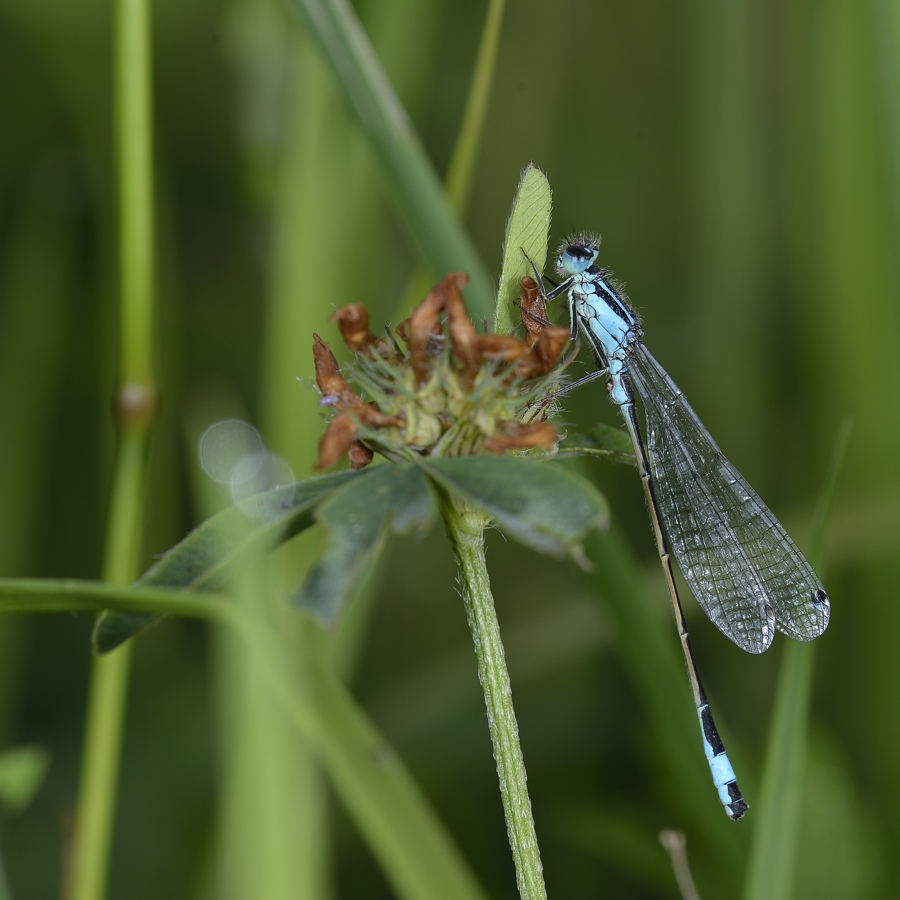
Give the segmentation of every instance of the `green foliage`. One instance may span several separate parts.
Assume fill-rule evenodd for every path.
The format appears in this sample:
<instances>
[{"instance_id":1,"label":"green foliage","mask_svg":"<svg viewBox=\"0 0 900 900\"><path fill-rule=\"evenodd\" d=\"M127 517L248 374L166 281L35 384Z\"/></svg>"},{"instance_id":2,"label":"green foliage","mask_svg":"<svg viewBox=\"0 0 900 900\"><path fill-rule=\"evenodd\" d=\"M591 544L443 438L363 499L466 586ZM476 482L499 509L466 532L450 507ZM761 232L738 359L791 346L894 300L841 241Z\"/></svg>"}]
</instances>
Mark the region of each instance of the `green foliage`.
<instances>
[{"instance_id":1,"label":"green foliage","mask_svg":"<svg viewBox=\"0 0 900 900\"><path fill-rule=\"evenodd\" d=\"M521 319L516 308L522 279L527 276L533 277L532 261L539 274L543 272L547 256L547 245L552 209L552 194L547 176L531 162L522 173L506 226L497 303L493 330L500 334L510 334Z\"/></svg>"},{"instance_id":2,"label":"green foliage","mask_svg":"<svg viewBox=\"0 0 900 900\"><path fill-rule=\"evenodd\" d=\"M500 237L515 183L529 158L552 178L555 242L567 229L603 231L600 261L624 281L643 318L648 342L729 456L804 546L840 423L852 416L855 428L824 541L835 617L816 649L806 782L791 860L796 896L884 898L898 880L899 728L895 707L900 469L900 329L898 325L898 14L894 5L770 0L739 4L599 4L553 8L526 0L503 22L495 80L469 182L472 204L453 215L442 204L439 174L452 156L481 29L479 8L443 3L304 4L305 25L264 0L179 4L153 3L157 310L160 417L149 450L141 565L145 569L210 513L190 475L196 449L183 433L228 415L255 419L269 447L289 461L300 484L310 475L321 424L308 348L313 329L336 344L326 320L337 305L364 299L378 323L401 320L396 299L417 267L477 271L479 316L489 317L501 271ZM320 555L316 527L278 548L253 587L264 611L242 612L222 594L140 590L46 578L97 578L106 540L113 441L108 401L116 370L116 229L109 5L6 2L1 7L0 91L6 126L0 164L0 474L0 573L40 578L1 592L0 666L1 746L41 745L54 762L31 804L14 819L0 817L2 861L12 896L58 896L69 816L78 794L89 622L68 613L106 608L175 614L135 642L109 896L226 898L215 862L226 846L238 872L268 868L279 891L246 896L385 896L398 890L376 841L389 834L397 859L421 823L391 791L367 790L347 756L364 760L372 777L411 771L432 821L443 820L490 897L514 891L472 656L445 543L434 533L389 540L368 588L330 633L296 634L297 611L280 609ZM585 541L590 576L489 533L488 551L551 896L678 896L656 833L680 827L701 897L731 896L741 882L763 816L762 770L789 760L767 751L783 646L751 659L724 642L687 599L693 646L751 811L738 826L725 821L709 784L636 476L601 459L584 463L609 499L615 528ZM222 650L219 639L178 614L215 622L252 621L283 611L271 626L289 663L320 662L326 712L350 716L373 740L355 743L342 730L320 755L280 702L260 711L275 689ZM598 420L614 422L599 382L559 399L576 450ZM319 763L343 749L346 778L334 811ZM601 453L615 450L608 434L595 439ZM277 683L302 683L290 667Z\"/></svg>"},{"instance_id":3,"label":"green foliage","mask_svg":"<svg viewBox=\"0 0 900 900\"><path fill-rule=\"evenodd\" d=\"M424 461L422 465L435 480L466 503L486 511L509 535L535 551L556 556L581 553L581 543L587 534L608 524L608 512L604 500L588 482L572 473L549 464L525 459L497 459L482 457L477 459L443 458Z\"/></svg>"},{"instance_id":4,"label":"green foliage","mask_svg":"<svg viewBox=\"0 0 900 900\"><path fill-rule=\"evenodd\" d=\"M136 583L138 587L183 590L220 590L249 562L317 522L326 530L325 551L292 601L332 625L373 566L388 533L406 534L428 530L437 513L429 480L466 503L486 510L508 534L536 551L553 555L580 554L580 543L590 531L605 525L609 517L603 500L589 482L558 467L522 458L465 457L424 459L419 463L384 464L356 472L334 473L253 496L214 515L169 551ZM96 651L106 653L160 617L113 611L102 614L93 633Z\"/></svg>"},{"instance_id":5,"label":"green foliage","mask_svg":"<svg viewBox=\"0 0 900 900\"><path fill-rule=\"evenodd\" d=\"M312 524L315 507L325 496L353 476L345 471L310 479L301 484L280 487L266 493L258 494L222 511L197 528L163 557L136 582L138 586L188 590L221 588L249 561ZM149 615L111 611L101 615L94 629L93 644L97 652L108 652L159 618Z\"/></svg>"},{"instance_id":6,"label":"green foliage","mask_svg":"<svg viewBox=\"0 0 900 900\"><path fill-rule=\"evenodd\" d=\"M333 624L349 599L371 569L389 531L404 534L416 530L423 532L432 522L436 513L424 474L414 464L379 465L358 474L351 483L328 496L317 511L317 518L326 531L326 548L323 556L312 569L305 586L293 596L293 603L311 612L326 624Z\"/></svg>"}]
</instances>

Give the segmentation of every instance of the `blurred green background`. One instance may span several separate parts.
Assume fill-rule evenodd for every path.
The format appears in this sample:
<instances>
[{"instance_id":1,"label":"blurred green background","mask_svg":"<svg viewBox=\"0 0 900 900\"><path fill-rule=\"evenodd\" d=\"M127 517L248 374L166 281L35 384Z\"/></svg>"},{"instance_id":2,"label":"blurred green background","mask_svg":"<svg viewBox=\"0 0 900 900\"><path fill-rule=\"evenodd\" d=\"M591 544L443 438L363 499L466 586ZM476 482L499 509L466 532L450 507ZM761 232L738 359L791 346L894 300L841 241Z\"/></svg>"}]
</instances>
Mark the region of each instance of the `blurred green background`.
<instances>
[{"instance_id":1,"label":"blurred green background","mask_svg":"<svg viewBox=\"0 0 900 900\"><path fill-rule=\"evenodd\" d=\"M825 564L834 615L818 651L797 897L885 897L898 880L900 621L900 320L900 9L890 0L743 0L727 4L523 0L508 7L466 225L492 279L498 276L504 225L521 168L531 159L547 173L555 194L553 244L573 229L602 232L601 262L619 275L644 319L647 343L687 395L721 446L804 546L840 426L853 428L827 533ZM296 17L270 0L154 4L156 151L162 413L153 442L146 564L204 516L190 488L197 431L225 415L251 420L300 478L309 474L322 424L312 388L311 332L338 344L332 309L363 300L377 325L398 319L419 260L378 167ZM101 551L114 435L108 409L115 371L116 254L108 3L0 0L0 575L95 578ZM698 744L660 748L607 612L602 565L588 581L574 566L537 557L493 534L489 552L548 885L552 896L676 897L678 892L656 835L664 827L682 828L701 895L737 894L755 822L727 823L711 790L692 800L662 775L668 754L692 754L699 778L708 778ZM415 774L492 897L513 897L515 888L475 664L447 544L437 531L426 539L393 541L373 590L336 637L354 692ZM201 625L171 620L137 640L109 896L136 898L214 897L223 759L221 652ZM0 747L39 744L52 756L48 778L28 810L0 820L0 845L13 897L57 897L77 787L91 620L60 616L0 620ZM481 4L372 0L354 5L438 172L448 166L486 13ZM783 640L761 659L747 656L722 638L688 599L695 653L751 807L757 794ZM676 647L639 481L626 467L592 463L588 469L610 498L615 528ZM335 803L321 830L334 897L392 896L350 822ZM617 420L598 384L565 400L572 427ZM686 678L671 688L678 715L692 718Z\"/></svg>"}]
</instances>

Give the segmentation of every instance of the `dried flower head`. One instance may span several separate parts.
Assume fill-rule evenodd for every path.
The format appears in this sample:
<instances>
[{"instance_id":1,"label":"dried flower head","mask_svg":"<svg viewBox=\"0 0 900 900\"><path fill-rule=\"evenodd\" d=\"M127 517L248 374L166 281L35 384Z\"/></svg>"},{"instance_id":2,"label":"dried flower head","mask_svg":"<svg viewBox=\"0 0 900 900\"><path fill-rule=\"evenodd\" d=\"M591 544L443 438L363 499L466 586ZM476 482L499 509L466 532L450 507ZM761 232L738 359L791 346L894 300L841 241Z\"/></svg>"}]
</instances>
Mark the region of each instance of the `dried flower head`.
<instances>
[{"instance_id":1,"label":"dried flower head","mask_svg":"<svg viewBox=\"0 0 900 900\"><path fill-rule=\"evenodd\" d=\"M522 314L527 336L523 339L510 335L478 334L468 317L461 291L468 279L462 272L446 276L393 332L406 345L374 335L369 328L369 312L360 304L343 307L334 316L346 345L357 354L348 368L357 391L349 385L328 345L316 334L313 347L317 383L322 394L321 404L337 410L320 442L317 469L327 468L347 454L354 469L369 464L375 451L394 459L408 458L411 453L451 456L553 448L559 439L554 427L546 421L548 404L535 404L557 380L561 355L569 340L569 330L548 324L541 290L532 278L522 280Z\"/></svg>"}]
</instances>

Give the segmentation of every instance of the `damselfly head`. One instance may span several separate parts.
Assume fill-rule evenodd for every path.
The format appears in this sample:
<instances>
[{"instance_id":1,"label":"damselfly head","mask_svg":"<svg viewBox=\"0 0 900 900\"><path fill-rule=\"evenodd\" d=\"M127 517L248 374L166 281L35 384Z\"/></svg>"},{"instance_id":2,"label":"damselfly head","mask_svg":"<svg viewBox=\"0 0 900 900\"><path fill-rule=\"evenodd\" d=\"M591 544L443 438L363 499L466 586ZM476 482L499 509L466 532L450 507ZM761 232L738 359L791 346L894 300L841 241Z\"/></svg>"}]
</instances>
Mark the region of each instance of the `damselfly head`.
<instances>
[{"instance_id":1,"label":"damselfly head","mask_svg":"<svg viewBox=\"0 0 900 900\"><path fill-rule=\"evenodd\" d=\"M559 275L564 276L580 274L588 269L594 262L599 252L600 238L596 237L583 235L566 239L559 251L558 266Z\"/></svg>"}]
</instances>

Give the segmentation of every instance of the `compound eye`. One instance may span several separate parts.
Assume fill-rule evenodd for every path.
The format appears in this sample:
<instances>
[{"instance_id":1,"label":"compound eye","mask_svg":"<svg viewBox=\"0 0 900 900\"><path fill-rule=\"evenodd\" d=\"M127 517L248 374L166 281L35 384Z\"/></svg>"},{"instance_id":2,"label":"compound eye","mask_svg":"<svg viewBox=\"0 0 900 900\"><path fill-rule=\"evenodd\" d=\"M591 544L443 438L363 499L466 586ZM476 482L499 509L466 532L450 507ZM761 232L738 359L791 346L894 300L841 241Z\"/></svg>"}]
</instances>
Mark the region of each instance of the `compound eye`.
<instances>
[{"instance_id":1,"label":"compound eye","mask_svg":"<svg viewBox=\"0 0 900 900\"><path fill-rule=\"evenodd\" d=\"M568 252L574 258L579 260L584 259L589 259L593 255L587 247L576 245L570 245Z\"/></svg>"},{"instance_id":2,"label":"compound eye","mask_svg":"<svg viewBox=\"0 0 900 900\"><path fill-rule=\"evenodd\" d=\"M595 241L588 239L578 239L567 242L560 255L560 267L570 274L580 274L589 268L596 258L599 248Z\"/></svg>"}]
</instances>

